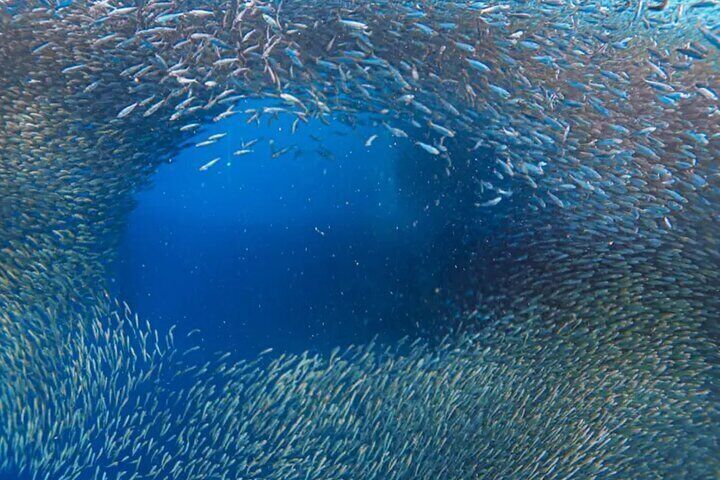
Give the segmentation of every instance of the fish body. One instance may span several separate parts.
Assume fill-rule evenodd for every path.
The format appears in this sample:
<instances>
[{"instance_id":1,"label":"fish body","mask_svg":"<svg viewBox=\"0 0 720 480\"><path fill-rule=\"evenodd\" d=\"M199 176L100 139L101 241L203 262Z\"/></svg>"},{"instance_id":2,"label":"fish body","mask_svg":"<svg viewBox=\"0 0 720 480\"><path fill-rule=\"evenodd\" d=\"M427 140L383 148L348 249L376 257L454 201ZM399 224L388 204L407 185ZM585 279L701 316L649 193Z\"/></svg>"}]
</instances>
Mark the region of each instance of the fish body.
<instances>
[{"instance_id":1,"label":"fish body","mask_svg":"<svg viewBox=\"0 0 720 480\"><path fill-rule=\"evenodd\" d=\"M207 171L221 160L221 158L217 157L202 165L199 169L199 171Z\"/></svg>"}]
</instances>

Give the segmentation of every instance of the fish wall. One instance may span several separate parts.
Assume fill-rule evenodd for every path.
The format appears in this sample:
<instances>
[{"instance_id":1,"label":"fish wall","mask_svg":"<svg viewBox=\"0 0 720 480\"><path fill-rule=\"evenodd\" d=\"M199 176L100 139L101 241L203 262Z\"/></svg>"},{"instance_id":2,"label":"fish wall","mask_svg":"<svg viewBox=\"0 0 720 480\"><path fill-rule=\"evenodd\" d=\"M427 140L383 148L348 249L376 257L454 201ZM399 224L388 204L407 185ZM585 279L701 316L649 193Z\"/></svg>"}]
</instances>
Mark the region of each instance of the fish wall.
<instances>
[{"instance_id":1,"label":"fish wall","mask_svg":"<svg viewBox=\"0 0 720 480\"><path fill-rule=\"evenodd\" d=\"M264 478L716 478L720 469L718 450L718 200L720 6L712 0L683 3L541 1L500 3L468 2L333 1L83 2L2 2L0 18L0 418L0 472L37 479ZM293 119L293 131L313 120L353 122L359 115L368 116L377 128L438 161L449 178L459 173L476 186L477 254L468 267L478 270L470 295L459 293L461 326L442 338L340 348L327 355L266 352L250 361L192 346L176 347L173 331L161 332L107 295L105 281L136 192L146 185L159 165L179 152L202 125L231 118L249 125L280 115ZM269 103L242 110L236 105L248 97Z\"/></svg>"}]
</instances>

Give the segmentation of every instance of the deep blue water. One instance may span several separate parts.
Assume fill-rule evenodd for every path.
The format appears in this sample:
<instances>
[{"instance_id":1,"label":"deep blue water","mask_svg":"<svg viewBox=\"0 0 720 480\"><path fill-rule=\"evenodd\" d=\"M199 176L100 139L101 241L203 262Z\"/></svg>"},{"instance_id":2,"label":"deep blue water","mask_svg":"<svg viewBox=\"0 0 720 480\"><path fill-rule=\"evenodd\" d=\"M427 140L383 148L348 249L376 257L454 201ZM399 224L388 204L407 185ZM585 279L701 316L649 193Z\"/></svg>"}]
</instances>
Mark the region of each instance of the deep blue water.
<instances>
[{"instance_id":1,"label":"deep blue water","mask_svg":"<svg viewBox=\"0 0 720 480\"><path fill-rule=\"evenodd\" d=\"M240 117L204 127L193 140L199 142L216 133L228 131L228 136L208 147L189 147L157 172L150 187L139 193L121 245L113 283L116 293L144 318L162 329L177 323L181 332L201 328L203 341L210 346L250 356L270 346L282 351L325 350L338 345L365 342L375 336L389 340L435 327L448 309L447 284L465 275L454 260L468 249L462 228L470 212L459 196L447 192L453 181L445 176L445 162L424 152L406 140L393 138L382 125L357 125L353 128L339 123L302 125L295 135L290 134L292 119L283 117L261 127L247 126ZM253 138L259 138L252 154L238 157L231 153ZM198 168L218 156L222 160L204 172ZM272 159L272 152L291 146L289 153ZM379 135L370 148L364 142L374 133Z\"/></svg>"}]
</instances>

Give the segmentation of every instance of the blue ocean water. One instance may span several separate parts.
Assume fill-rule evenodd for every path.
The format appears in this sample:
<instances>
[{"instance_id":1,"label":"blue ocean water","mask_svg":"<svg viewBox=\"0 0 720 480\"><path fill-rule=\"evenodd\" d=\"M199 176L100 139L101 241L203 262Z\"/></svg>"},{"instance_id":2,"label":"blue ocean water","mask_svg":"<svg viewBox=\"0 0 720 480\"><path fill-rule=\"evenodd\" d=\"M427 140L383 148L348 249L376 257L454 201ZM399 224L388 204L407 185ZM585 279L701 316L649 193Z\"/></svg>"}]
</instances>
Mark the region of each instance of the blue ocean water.
<instances>
[{"instance_id":1,"label":"blue ocean water","mask_svg":"<svg viewBox=\"0 0 720 480\"><path fill-rule=\"evenodd\" d=\"M449 308L448 285L463 278L465 263L455 261L472 253L465 230L467 219L477 210L467 198L452 189L457 177L448 177L444 161L425 153L406 139L393 138L385 127L367 122L350 126L335 120L326 125L316 120L292 133L292 120L285 116L257 127L235 117L204 127L181 153L159 169L150 186L139 193L120 248L112 282L116 294L161 330L177 323L182 333L198 328L205 345L249 357L270 346L281 351L327 350L336 346L366 342L376 336L387 341L436 328ZM254 138L258 140L250 154L235 157L232 153ZM212 135L227 132L227 136L207 147L194 146ZM205 172L198 168L215 158L221 159ZM291 150L275 159L272 154L284 148ZM371 135L379 135L369 147L364 145Z\"/></svg>"}]
</instances>

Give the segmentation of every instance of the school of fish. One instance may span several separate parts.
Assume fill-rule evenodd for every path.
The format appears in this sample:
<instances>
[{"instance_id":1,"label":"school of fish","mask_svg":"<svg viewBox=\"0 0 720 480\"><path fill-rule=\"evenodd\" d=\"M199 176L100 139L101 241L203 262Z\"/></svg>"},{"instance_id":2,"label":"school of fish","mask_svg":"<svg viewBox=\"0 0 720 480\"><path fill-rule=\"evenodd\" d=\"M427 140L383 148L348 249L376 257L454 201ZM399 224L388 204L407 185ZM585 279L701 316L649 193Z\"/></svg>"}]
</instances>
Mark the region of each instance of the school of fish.
<instances>
[{"instance_id":1,"label":"school of fish","mask_svg":"<svg viewBox=\"0 0 720 480\"><path fill-rule=\"evenodd\" d=\"M0 451L0 475L36 479L528 479L719 479L720 475L720 2L538 0L526 2L355 0L243 0L93 1L0 0ZM225 132L196 140L204 125L232 118L246 130L280 115L293 118L293 130L338 120L350 126L367 119L377 130L364 145L389 137L442 166L448 177L476 189L475 285L460 296L459 326L440 338L338 348L331 355L264 352L252 361L204 351L193 337L158 331L107 295L105 281L134 198L158 166L183 149L230 141ZM286 139L275 139L273 157L290 152ZM236 156L252 155L253 140L236 146ZM223 166L212 156L197 174ZM248 99L263 99L263 107L242 108Z\"/></svg>"}]
</instances>

